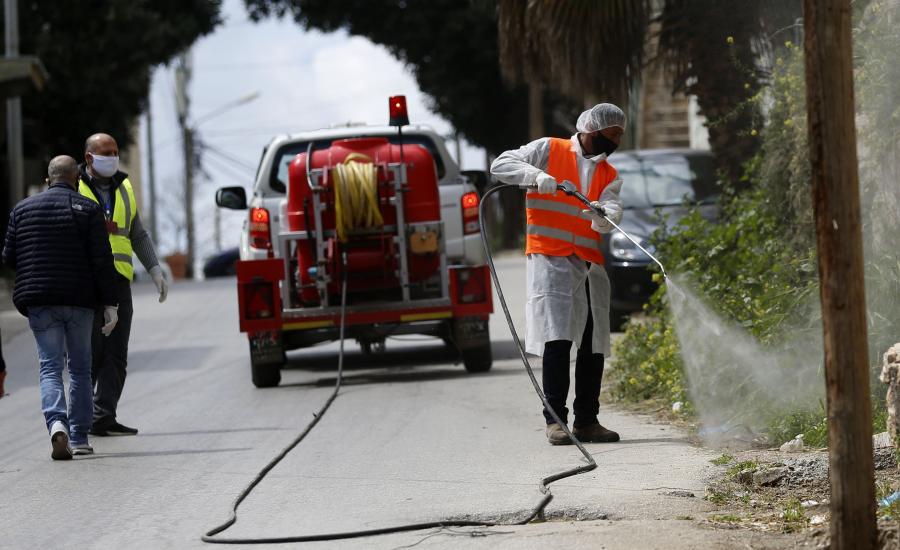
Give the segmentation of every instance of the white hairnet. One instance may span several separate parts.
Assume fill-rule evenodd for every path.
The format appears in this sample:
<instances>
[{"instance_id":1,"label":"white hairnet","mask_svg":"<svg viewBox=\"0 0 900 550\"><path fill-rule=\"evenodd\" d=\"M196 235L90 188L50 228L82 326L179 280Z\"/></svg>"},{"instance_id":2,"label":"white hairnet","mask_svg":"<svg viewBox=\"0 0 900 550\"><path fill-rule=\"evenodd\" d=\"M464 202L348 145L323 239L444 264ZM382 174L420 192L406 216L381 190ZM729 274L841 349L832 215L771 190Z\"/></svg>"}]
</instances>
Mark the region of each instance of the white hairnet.
<instances>
[{"instance_id":1,"label":"white hairnet","mask_svg":"<svg viewBox=\"0 0 900 550\"><path fill-rule=\"evenodd\" d=\"M583 112L578 118L576 125L576 131L584 133L589 133L599 131L614 126L618 126L625 130L625 115L623 111L615 105L608 103L601 103Z\"/></svg>"}]
</instances>

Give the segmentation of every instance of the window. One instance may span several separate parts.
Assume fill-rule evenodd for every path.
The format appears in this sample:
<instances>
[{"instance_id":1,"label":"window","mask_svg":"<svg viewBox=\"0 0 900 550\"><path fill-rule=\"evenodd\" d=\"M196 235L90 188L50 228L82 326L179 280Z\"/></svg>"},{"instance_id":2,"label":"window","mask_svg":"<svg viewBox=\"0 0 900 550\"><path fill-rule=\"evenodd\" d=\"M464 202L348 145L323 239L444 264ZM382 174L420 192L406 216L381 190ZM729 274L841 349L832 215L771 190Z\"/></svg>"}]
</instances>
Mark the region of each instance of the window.
<instances>
[{"instance_id":1,"label":"window","mask_svg":"<svg viewBox=\"0 0 900 550\"><path fill-rule=\"evenodd\" d=\"M704 155L660 155L644 157L637 159L632 158L616 160L614 164L624 182L620 196L625 208L647 208L680 205L685 201L692 202L707 202L718 194L716 187L711 157Z\"/></svg>"}]
</instances>

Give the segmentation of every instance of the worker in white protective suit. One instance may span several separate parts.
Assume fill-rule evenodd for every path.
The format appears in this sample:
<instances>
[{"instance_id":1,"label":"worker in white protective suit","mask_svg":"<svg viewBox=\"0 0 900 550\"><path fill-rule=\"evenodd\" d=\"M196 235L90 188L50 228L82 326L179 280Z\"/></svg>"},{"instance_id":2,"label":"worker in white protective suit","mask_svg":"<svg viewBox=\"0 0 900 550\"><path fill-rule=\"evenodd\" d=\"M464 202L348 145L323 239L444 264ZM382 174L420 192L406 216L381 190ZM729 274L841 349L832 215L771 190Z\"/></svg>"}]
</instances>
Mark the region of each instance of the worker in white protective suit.
<instances>
[{"instance_id":1,"label":"worker in white protective suit","mask_svg":"<svg viewBox=\"0 0 900 550\"><path fill-rule=\"evenodd\" d=\"M518 185L527 184L536 188L526 195L527 238L526 245L528 297L526 307L526 351L543 358L543 389L549 403L562 422L568 422L567 396L570 383L570 352L573 342L577 343L573 432L582 442L615 442L620 436L598 423L599 399L605 358L610 352L610 284L603 266L604 258L600 250L601 234L613 231L613 226L601 216L584 208L583 203L557 190L557 183L569 180L617 225L622 218L622 208L619 195L622 183L606 158L618 147L625 128L625 116L621 108L603 102L582 113L576 123L576 134L569 139L542 138L500 155L491 165L491 173L501 182ZM570 440L548 411L544 410L548 441L554 445L569 444Z\"/></svg>"}]
</instances>

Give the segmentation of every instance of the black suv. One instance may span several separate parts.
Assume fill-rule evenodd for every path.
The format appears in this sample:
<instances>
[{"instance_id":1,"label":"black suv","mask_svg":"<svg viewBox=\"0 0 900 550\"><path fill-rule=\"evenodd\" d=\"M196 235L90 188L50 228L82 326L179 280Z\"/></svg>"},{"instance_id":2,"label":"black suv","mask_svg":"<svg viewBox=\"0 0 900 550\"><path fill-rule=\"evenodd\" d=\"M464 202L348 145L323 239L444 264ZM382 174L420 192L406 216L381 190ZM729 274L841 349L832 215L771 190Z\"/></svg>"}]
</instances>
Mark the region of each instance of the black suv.
<instances>
[{"instance_id":1,"label":"black suv","mask_svg":"<svg viewBox=\"0 0 900 550\"><path fill-rule=\"evenodd\" d=\"M616 152L608 160L617 170L624 183L621 191L624 213L620 227L653 254L653 249L647 241L649 237L659 226L662 218L670 227L687 214L685 204L697 205L702 216L708 219L715 219L718 213L717 201L718 189L710 152L690 149L648 149ZM603 237L602 249L606 260L606 269L612 286L611 307L611 328L619 331L629 314L640 311L657 286L651 279L650 258L617 230Z\"/></svg>"}]
</instances>

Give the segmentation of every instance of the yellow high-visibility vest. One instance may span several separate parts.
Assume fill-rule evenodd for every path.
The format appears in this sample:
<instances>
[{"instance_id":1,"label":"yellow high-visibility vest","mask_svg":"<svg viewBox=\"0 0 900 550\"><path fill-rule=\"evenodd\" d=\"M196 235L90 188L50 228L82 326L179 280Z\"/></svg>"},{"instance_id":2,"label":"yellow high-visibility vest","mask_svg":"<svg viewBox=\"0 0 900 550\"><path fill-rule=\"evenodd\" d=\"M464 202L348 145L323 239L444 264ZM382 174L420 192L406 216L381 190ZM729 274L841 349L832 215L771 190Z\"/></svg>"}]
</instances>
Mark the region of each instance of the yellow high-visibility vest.
<instances>
[{"instance_id":1,"label":"yellow high-visibility vest","mask_svg":"<svg viewBox=\"0 0 900 550\"><path fill-rule=\"evenodd\" d=\"M134 273L132 254L133 250L130 238L130 233L134 218L137 212L137 205L135 196L131 182L127 178L115 189L114 202L110 205L112 209L112 220L117 226L116 232L108 232L116 270L130 281L133 281ZM104 207L84 180L79 180L79 193Z\"/></svg>"}]
</instances>

